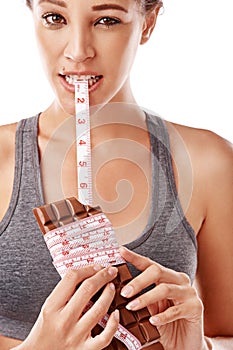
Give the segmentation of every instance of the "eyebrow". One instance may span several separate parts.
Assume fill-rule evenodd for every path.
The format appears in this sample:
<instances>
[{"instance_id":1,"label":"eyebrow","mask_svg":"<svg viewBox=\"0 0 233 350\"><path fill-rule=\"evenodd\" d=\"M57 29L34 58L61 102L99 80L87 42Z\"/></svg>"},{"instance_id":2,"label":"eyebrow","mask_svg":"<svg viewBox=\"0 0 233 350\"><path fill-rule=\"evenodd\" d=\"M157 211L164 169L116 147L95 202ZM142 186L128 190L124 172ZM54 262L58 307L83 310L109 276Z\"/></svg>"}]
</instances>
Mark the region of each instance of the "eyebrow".
<instances>
[{"instance_id":1,"label":"eyebrow","mask_svg":"<svg viewBox=\"0 0 233 350\"><path fill-rule=\"evenodd\" d=\"M43 3L44 2L53 3L51 4L57 5L63 7L67 7L66 3L64 1L60 0L39 0L39 4Z\"/></svg>"},{"instance_id":2,"label":"eyebrow","mask_svg":"<svg viewBox=\"0 0 233 350\"><path fill-rule=\"evenodd\" d=\"M92 10L94 11L98 11L105 10L114 9L122 11L128 13L128 10L121 6L117 4L102 4L98 5L92 6Z\"/></svg>"},{"instance_id":3,"label":"eyebrow","mask_svg":"<svg viewBox=\"0 0 233 350\"><path fill-rule=\"evenodd\" d=\"M101 5L96 5L92 6L92 10L94 11L98 11L105 10L114 9L122 11L128 13L128 10L121 6L117 4L99 4ZM64 1L60 0L39 0L39 4L46 2L50 3L63 7L67 8L67 4Z\"/></svg>"}]
</instances>

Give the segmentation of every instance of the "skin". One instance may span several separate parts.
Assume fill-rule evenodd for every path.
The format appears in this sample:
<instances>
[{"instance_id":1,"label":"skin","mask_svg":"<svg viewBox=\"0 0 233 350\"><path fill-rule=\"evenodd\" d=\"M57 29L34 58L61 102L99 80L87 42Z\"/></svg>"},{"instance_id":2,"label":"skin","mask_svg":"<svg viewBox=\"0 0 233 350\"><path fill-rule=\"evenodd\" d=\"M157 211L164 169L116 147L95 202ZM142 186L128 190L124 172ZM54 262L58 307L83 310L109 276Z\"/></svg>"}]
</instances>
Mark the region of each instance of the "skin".
<instances>
[{"instance_id":1,"label":"skin","mask_svg":"<svg viewBox=\"0 0 233 350\"><path fill-rule=\"evenodd\" d=\"M81 0L67 0L64 7L34 1L32 11L39 48L47 76L55 94L55 99L49 108L40 115L38 140L41 159L42 178L50 184L49 171L43 157L50 146L53 151L52 157L57 159L61 149L55 145L61 145L68 150L62 166L61 177L62 189L65 197L76 194L75 149L72 143L73 118L67 125L67 133L59 133L59 127L74 114L74 94L66 90L62 84L60 76L65 68L66 72L93 71L104 76L97 90L90 93L90 104L92 108L92 126L91 130L92 148L95 155L93 166L95 173L96 200L102 199L101 206L111 220L119 242L123 244L133 240L140 234L148 221L151 188L150 145L144 115L137 105L130 87L129 74L139 44L147 42L154 28L158 12L158 8L146 15L141 12L135 1L114 0L112 3L122 6L126 11L113 9L93 11L92 5L103 1L85 0L85 5L80 6ZM121 291L127 297L131 297L152 283L156 283L156 287L138 298L137 303L127 305L132 309L148 306L152 314L151 323L158 326L165 350L197 350L207 349L203 331L203 318L205 335L212 337L221 336L229 337L227 341L230 349L233 325L233 299L230 294L233 284L233 265L232 212L233 208L232 181L232 146L220 137L208 131L195 129L167 122L171 145L173 164L180 201L187 219L195 231L198 241L198 267L195 288L191 285L187 276L164 267L153 261L122 248L121 255L143 272ZM91 268L68 274L59 284L47 300L35 325L29 336L17 349L33 349L37 350L54 347L54 340L58 341L55 349L102 349L111 341L118 323L117 315L113 315L106 331L101 337L93 340L89 336L90 330L101 314L94 309L74 325L72 315L82 310L77 308L75 301L86 297L88 301L94 293L114 277L104 270L96 271ZM0 203L0 217L2 218L8 207L12 190L14 171L14 143L16 124L0 127L0 141L2 146L0 152L1 167L0 178L0 198L5 198ZM146 150L144 176L149 181L142 184L141 173L134 168L132 164L121 159L111 162L97 171L97 159L113 159L114 139L125 139L135 142ZM128 207L118 209L114 201L116 197L115 185L123 177L133 184L134 194ZM97 311L105 304L107 308L113 297L114 291L108 285L96 305ZM47 12L58 13L56 25L52 27L41 18ZM0 343L2 350L11 348L19 343L2 337ZM103 24L103 17L117 18L121 20L109 27ZM122 107L128 122L114 123L119 118L118 107ZM190 183L185 183L182 176L191 166L192 178ZM54 201L56 195L45 186L46 201ZM80 288L75 292L75 287L79 282L83 282ZM51 332L51 324L55 324L55 333ZM101 109L96 112L95 105L102 105ZM107 148L100 147L106 142L110 142ZM111 106L111 121L108 111ZM69 322L69 327L64 327L65 322ZM43 337L44 341L43 347L40 342ZM101 126L97 125L101 119Z\"/></svg>"}]
</instances>

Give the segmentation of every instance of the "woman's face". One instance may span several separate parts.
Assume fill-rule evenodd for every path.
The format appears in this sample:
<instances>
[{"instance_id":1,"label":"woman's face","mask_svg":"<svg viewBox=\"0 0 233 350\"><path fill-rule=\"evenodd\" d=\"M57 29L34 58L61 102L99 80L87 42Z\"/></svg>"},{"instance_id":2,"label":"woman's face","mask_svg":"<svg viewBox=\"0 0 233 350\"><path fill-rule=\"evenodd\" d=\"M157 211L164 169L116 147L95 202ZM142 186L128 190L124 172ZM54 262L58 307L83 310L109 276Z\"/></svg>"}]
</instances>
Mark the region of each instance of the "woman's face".
<instances>
[{"instance_id":1,"label":"woman's face","mask_svg":"<svg viewBox=\"0 0 233 350\"><path fill-rule=\"evenodd\" d=\"M108 102L133 102L129 82L129 75L138 45L147 40L153 21L149 20L142 12L137 0L34 0L32 9L35 26L36 34L43 63L51 85L55 93L57 106L70 114L74 114L74 82L76 76L89 76L89 97L91 106Z\"/></svg>"}]
</instances>

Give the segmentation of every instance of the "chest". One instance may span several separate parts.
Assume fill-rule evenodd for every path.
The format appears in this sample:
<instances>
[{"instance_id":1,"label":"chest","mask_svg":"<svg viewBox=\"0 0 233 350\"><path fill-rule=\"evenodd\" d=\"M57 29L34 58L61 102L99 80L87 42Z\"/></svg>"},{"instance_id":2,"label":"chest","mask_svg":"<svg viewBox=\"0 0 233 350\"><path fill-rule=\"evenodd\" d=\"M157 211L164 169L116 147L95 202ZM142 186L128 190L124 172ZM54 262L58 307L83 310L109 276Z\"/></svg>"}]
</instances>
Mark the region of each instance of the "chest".
<instances>
[{"instance_id":1,"label":"chest","mask_svg":"<svg viewBox=\"0 0 233 350\"><path fill-rule=\"evenodd\" d=\"M111 140L105 140L96 144L92 149L91 155L92 165L92 187L93 201L94 205L99 205L110 220L113 226L120 244L127 243L137 238L142 232L147 224L151 205L151 180L152 176L151 157L149 150L149 142L145 143L136 142L135 140L122 140L122 138ZM79 155L76 156L76 144L67 145L64 149L64 141L62 150L59 142L50 139L50 143L43 152L41 159L41 163L42 183L44 196L47 203L55 201L65 197L78 196L77 185L78 173L76 167L77 162L79 162Z\"/></svg>"}]
</instances>

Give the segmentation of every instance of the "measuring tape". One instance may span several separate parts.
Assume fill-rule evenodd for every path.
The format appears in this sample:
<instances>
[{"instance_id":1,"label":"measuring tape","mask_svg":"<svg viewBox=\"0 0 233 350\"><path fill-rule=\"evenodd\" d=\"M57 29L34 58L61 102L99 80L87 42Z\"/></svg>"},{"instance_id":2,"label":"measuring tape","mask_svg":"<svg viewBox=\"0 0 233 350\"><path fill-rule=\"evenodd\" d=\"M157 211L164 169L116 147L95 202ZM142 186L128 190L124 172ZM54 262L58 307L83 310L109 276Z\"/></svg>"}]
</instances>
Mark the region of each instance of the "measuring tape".
<instances>
[{"instance_id":1,"label":"measuring tape","mask_svg":"<svg viewBox=\"0 0 233 350\"><path fill-rule=\"evenodd\" d=\"M104 213L99 213L62 226L52 230L45 234L44 238L53 260L54 265L61 277L64 276L68 269L78 269L84 266L98 264L104 266L125 264L125 260L121 257L118 244L111 223ZM124 343L128 350L139 350L143 347L140 342L133 334L120 324L114 336L123 343ZM109 318L108 313L98 322L101 327L105 328L107 322ZM93 302L91 300L85 308L84 313L88 311L93 306Z\"/></svg>"},{"instance_id":2,"label":"measuring tape","mask_svg":"<svg viewBox=\"0 0 233 350\"><path fill-rule=\"evenodd\" d=\"M62 278L68 269L77 269L84 266L92 264L99 264L103 266L107 266L111 264L119 265L125 262L119 253L119 249L112 226L104 214L98 214L89 218L85 218L77 222L60 227L47 233L44 237L53 259L53 263ZM92 205L93 200L92 187L91 154L90 125L89 97L88 90L88 80L84 80L76 81L75 88L76 131L77 168L78 186L78 198L81 203L85 205ZM141 349L141 344L137 338L121 325L119 325L115 337L124 343L129 350L137 350ZM98 323L104 328L110 315L105 315ZM85 311L92 307L93 303L90 301L87 306Z\"/></svg>"},{"instance_id":3,"label":"measuring tape","mask_svg":"<svg viewBox=\"0 0 233 350\"><path fill-rule=\"evenodd\" d=\"M121 256L119 250L119 246L116 239L114 231L110 222L104 213L100 213L71 223L60 227L50 231L43 236L53 259L53 263L59 274L63 277L67 271L68 268L78 269L91 264L96 264L104 266L115 265L119 265L125 263L125 261Z\"/></svg>"},{"instance_id":4,"label":"measuring tape","mask_svg":"<svg viewBox=\"0 0 233 350\"><path fill-rule=\"evenodd\" d=\"M53 263L62 278L67 271L67 268L72 268L77 269L92 264L99 264L103 266L118 265L125 263L125 261L121 256L119 250L119 246L115 237L115 233L109 220L104 213L96 214L57 228L50 231L44 235L44 238L51 255L53 259Z\"/></svg>"},{"instance_id":5,"label":"measuring tape","mask_svg":"<svg viewBox=\"0 0 233 350\"><path fill-rule=\"evenodd\" d=\"M91 156L90 124L89 98L88 87L88 79L79 79L75 84L75 99L76 121L76 132L77 166L78 190L78 198L81 203L85 205L92 205L93 202L92 187Z\"/></svg>"},{"instance_id":6,"label":"measuring tape","mask_svg":"<svg viewBox=\"0 0 233 350\"><path fill-rule=\"evenodd\" d=\"M124 264L125 260L120 255L119 248L112 225L103 212L77 221L67 225L62 226L45 234L44 237L53 259L53 264L62 278L68 269L77 269L91 264L99 264L103 266ZM78 198L81 204L93 206L92 180L91 157L90 121L88 79L80 79L75 84L75 100L76 122L77 167L78 189ZM142 349L142 344L134 335L121 325L119 325L114 337L124 343L128 350L137 350ZM104 328L109 318L107 313L98 323ZM90 300L85 311L92 307L93 304Z\"/></svg>"}]
</instances>

